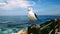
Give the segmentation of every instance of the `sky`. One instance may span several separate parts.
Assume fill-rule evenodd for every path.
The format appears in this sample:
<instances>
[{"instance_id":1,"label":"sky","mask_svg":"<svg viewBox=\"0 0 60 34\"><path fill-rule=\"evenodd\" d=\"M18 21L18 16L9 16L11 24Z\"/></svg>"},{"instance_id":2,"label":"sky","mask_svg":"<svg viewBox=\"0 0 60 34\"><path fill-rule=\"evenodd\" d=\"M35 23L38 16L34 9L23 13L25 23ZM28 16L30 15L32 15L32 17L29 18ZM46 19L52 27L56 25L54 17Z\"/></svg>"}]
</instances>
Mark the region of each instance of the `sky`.
<instances>
[{"instance_id":1,"label":"sky","mask_svg":"<svg viewBox=\"0 0 60 34\"><path fill-rule=\"evenodd\" d=\"M28 8L32 8L34 13L36 13L38 15L60 15L60 0L0 0L0 16L10 16L23 15L28 15L28 11L27 13Z\"/></svg>"}]
</instances>

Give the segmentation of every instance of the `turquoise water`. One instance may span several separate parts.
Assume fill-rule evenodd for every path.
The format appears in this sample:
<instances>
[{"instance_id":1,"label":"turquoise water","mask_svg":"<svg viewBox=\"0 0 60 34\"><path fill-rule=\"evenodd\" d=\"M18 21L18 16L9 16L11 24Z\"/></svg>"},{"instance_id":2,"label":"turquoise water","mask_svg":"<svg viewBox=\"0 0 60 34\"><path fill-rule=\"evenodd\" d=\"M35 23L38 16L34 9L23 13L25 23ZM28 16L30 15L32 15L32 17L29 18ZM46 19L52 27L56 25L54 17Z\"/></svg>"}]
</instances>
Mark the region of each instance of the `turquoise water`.
<instances>
[{"instance_id":1,"label":"turquoise water","mask_svg":"<svg viewBox=\"0 0 60 34\"><path fill-rule=\"evenodd\" d=\"M48 16L44 15L46 16L37 16L38 18L39 19L35 22L30 22L27 16L0 16L0 34L10 34L15 33L23 29L27 29L29 23L30 24L34 24L32 23L39 24L48 20L53 19L60 18L60 16Z\"/></svg>"}]
</instances>

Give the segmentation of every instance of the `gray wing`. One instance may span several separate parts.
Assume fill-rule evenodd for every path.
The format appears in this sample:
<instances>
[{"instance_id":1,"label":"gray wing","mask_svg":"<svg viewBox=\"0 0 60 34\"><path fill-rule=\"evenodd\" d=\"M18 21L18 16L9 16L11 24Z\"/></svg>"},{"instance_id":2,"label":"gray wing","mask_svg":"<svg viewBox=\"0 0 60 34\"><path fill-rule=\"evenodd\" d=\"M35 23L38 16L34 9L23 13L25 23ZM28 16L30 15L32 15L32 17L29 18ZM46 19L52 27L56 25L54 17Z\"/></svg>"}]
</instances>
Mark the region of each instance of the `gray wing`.
<instances>
[{"instance_id":1,"label":"gray wing","mask_svg":"<svg viewBox=\"0 0 60 34\"><path fill-rule=\"evenodd\" d=\"M36 19L37 17L37 16L34 12Z\"/></svg>"}]
</instances>

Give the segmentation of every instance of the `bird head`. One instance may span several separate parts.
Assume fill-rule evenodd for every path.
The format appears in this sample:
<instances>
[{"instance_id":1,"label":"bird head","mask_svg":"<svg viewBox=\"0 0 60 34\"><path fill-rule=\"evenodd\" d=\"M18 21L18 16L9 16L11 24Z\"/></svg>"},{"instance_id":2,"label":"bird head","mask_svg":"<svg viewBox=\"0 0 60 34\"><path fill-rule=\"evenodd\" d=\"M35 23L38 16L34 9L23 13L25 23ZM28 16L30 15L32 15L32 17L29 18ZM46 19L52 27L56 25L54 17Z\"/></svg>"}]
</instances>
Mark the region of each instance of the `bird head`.
<instances>
[{"instance_id":1,"label":"bird head","mask_svg":"<svg viewBox=\"0 0 60 34\"><path fill-rule=\"evenodd\" d=\"M31 12L32 10L32 8L28 8L28 12Z\"/></svg>"}]
</instances>

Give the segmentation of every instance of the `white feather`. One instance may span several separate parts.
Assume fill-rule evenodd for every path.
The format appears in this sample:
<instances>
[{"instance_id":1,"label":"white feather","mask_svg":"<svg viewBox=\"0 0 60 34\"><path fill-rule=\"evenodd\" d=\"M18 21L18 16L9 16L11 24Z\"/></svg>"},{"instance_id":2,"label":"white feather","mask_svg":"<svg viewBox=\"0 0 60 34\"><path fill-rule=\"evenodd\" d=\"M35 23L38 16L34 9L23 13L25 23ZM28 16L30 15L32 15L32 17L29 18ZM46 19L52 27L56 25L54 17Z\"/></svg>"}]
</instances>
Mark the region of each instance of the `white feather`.
<instances>
[{"instance_id":1,"label":"white feather","mask_svg":"<svg viewBox=\"0 0 60 34\"><path fill-rule=\"evenodd\" d=\"M29 19L32 20L36 21L37 19L35 15L32 10L32 9L29 8L28 15Z\"/></svg>"}]
</instances>

